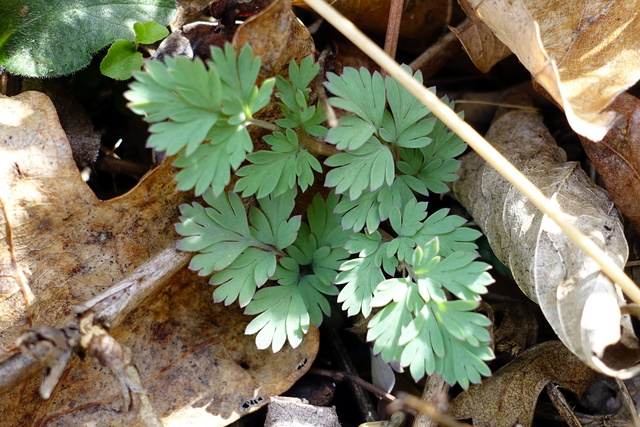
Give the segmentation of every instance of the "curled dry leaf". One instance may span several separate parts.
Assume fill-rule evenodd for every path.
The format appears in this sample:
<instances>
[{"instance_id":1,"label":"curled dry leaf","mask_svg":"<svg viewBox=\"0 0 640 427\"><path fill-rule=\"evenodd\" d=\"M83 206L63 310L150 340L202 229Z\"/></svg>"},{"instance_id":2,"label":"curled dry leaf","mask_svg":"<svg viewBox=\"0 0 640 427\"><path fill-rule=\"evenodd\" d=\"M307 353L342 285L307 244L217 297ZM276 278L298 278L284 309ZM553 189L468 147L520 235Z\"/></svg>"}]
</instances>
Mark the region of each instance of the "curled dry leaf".
<instances>
[{"instance_id":1,"label":"curled dry leaf","mask_svg":"<svg viewBox=\"0 0 640 427\"><path fill-rule=\"evenodd\" d=\"M631 334L628 316L622 317L619 306L625 302L612 282L601 272L597 264L570 241L553 221L542 213L506 180L474 152L463 157L460 179L454 185L455 196L468 210L488 238L494 252L511 270L517 283L524 293L539 304L545 316L563 343L588 365L609 375L627 378L640 371L640 366L605 352L621 342L621 322L625 332L624 341ZM541 116L534 112L511 110L496 119L485 137L508 159L526 175L564 213L569 221L595 242L621 267L626 261L628 250L619 216L606 192L591 181L575 162L566 162L565 152L557 146L542 122Z\"/></svg>"},{"instance_id":2,"label":"curled dry leaf","mask_svg":"<svg viewBox=\"0 0 640 427\"><path fill-rule=\"evenodd\" d=\"M466 26L462 28L449 27L459 40L467 54L473 62L476 67L482 72L488 72L496 63L510 55L512 51L496 38L491 30L487 25L472 14L469 15L475 19Z\"/></svg>"},{"instance_id":3,"label":"curled dry leaf","mask_svg":"<svg viewBox=\"0 0 640 427\"><path fill-rule=\"evenodd\" d=\"M596 141L603 138L614 118L614 113L603 111L617 96L640 79L640 0L613 0L604 2L596 0L573 0L560 2L553 0L502 0L496 1L462 0L463 8L488 25L499 40L511 49L536 80L564 110L570 124L577 133Z\"/></svg>"},{"instance_id":4,"label":"curled dry leaf","mask_svg":"<svg viewBox=\"0 0 640 427\"><path fill-rule=\"evenodd\" d=\"M473 385L454 399L451 404L451 414L458 419L473 419L473 425L477 427L508 427L518 424L527 426L532 424L534 412L540 391L549 383L558 384L579 396L583 393L596 376L595 372L587 367L558 341L549 341L531 348L478 385Z\"/></svg>"},{"instance_id":5,"label":"curled dry leaf","mask_svg":"<svg viewBox=\"0 0 640 427\"><path fill-rule=\"evenodd\" d=\"M39 92L26 92L12 98L0 97L0 280L0 346L10 349L22 333L30 327L56 326L72 315L74 305L83 303L117 283L150 258L175 242L174 224L177 220L179 204L190 200L190 194L176 190L173 169L167 161L149 174L130 192L118 198L104 202L99 200L81 179L66 138L49 98ZM282 393L306 371L318 349L318 335L314 328L297 350L286 348L276 355L255 350L254 337L243 335L247 320L240 309L213 304L211 287L194 274L183 271L171 278L159 294L152 297L109 332L119 343L131 348L133 361L138 367L142 382L157 413L167 423L185 419L220 426L267 402L267 396ZM31 425L35 418L48 425L140 425L130 414L122 414L119 390L113 378L92 359L81 361L74 356L49 400L44 402L38 395L38 378L31 378L0 398L0 426ZM5 361L10 354L0 355L0 376Z\"/></svg>"}]
</instances>

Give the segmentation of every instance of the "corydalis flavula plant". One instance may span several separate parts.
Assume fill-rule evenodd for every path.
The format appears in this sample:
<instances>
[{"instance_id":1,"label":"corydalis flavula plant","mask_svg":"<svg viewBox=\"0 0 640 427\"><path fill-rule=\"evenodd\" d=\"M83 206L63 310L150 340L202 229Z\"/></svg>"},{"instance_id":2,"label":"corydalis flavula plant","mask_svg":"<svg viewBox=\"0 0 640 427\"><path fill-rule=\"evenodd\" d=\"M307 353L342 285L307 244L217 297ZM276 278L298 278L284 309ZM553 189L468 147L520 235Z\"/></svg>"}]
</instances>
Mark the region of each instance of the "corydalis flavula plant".
<instances>
[{"instance_id":1,"label":"corydalis flavula plant","mask_svg":"<svg viewBox=\"0 0 640 427\"><path fill-rule=\"evenodd\" d=\"M206 63L180 58L147 64L148 71L136 74L127 96L130 108L151 122L149 146L178 156L173 165L184 169L177 175L178 187L203 196L203 203L182 204L178 233L184 237L179 243L180 249L196 252L189 267L206 276L215 287L214 300L228 305L237 301L247 315L254 315L245 332L256 335L257 347L277 351L287 342L296 347L312 324L318 327L329 312L334 296L348 314L370 316L368 338L385 361L397 360L418 379L426 374L439 373L450 383L458 382L464 387L491 373L484 361L493 358L489 345L488 318L474 311L491 278L487 272L488 265L475 260L478 231L464 226L465 221L444 209L428 213L427 197L448 191L446 183L456 180L459 163L454 159L466 146L394 79L364 70L346 69L343 75L329 74L326 89L333 95L329 102L348 113L341 117L339 126L327 130L323 110L310 104L310 86L319 72L311 57L290 65L288 79L278 76L256 85L261 62L247 45L237 55L229 45L212 49L212 59ZM306 190L322 175L328 196L316 195L303 216L292 216L298 192ZM273 89L282 116L273 123L260 120L254 116L272 101ZM249 130L251 126L263 127L271 133L263 137L268 149L254 152ZM239 177L232 190L226 191L232 171ZM255 197L256 201L247 211L241 197Z\"/></svg>"}]
</instances>

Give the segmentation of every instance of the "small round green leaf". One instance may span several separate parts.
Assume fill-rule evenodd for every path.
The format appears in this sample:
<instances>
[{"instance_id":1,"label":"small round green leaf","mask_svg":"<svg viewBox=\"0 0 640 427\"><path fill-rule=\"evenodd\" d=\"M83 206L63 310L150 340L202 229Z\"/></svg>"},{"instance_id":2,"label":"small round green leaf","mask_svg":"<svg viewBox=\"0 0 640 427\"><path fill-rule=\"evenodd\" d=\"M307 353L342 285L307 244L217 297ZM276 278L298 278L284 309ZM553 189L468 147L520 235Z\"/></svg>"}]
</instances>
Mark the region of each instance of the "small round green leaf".
<instances>
[{"instance_id":1,"label":"small round green leaf","mask_svg":"<svg viewBox=\"0 0 640 427\"><path fill-rule=\"evenodd\" d=\"M169 33L168 29L155 21L150 21L143 24L143 23L136 22L133 27L135 34L135 42L142 44L151 44L166 37Z\"/></svg>"},{"instance_id":2,"label":"small round green leaf","mask_svg":"<svg viewBox=\"0 0 640 427\"><path fill-rule=\"evenodd\" d=\"M111 78L119 80L126 80L132 77L132 72L140 70L143 64L143 58L141 53L137 52L133 42L123 39L119 39L114 42L103 59L100 65L100 71L105 75Z\"/></svg>"}]
</instances>

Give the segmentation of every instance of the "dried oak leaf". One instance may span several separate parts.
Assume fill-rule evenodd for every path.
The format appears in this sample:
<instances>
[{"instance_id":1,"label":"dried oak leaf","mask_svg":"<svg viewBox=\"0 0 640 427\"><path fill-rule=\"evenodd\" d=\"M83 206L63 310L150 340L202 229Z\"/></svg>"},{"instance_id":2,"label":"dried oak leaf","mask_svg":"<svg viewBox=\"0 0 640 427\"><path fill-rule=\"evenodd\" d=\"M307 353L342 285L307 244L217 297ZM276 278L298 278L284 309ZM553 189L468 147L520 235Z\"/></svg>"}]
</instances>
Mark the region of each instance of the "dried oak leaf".
<instances>
[{"instance_id":1,"label":"dried oak leaf","mask_svg":"<svg viewBox=\"0 0 640 427\"><path fill-rule=\"evenodd\" d=\"M496 37L514 53L537 81L564 110L570 124L577 133L596 141L602 139L613 121L615 114L604 110L616 97L640 79L640 0L572 0L568 1L544 0L502 0L496 1L462 0L463 8L490 27Z\"/></svg>"},{"instance_id":2,"label":"dried oak leaf","mask_svg":"<svg viewBox=\"0 0 640 427\"><path fill-rule=\"evenodd\" d=\"M586 364L606 374L626 378L640 371L640 365L619 359L618 353L608 351L628 339L637 342L631 331L628 316L621 316L620 307L625 302L619 290L600 270L597 264L570 241L553 221L541 212L523 195L475 153L463 156L459 180L454 185L455 195L474 218L487 237L495 253L511 270L521 290L541 307L543 313L562 342ZM606 192L591 181L575 162L566 162L565 152L556 145L543 123L540 115L534 112L511 110L496 119L486 135L487 139L534 183L564 213L569 221L595 242L621 267L629 254L619 216Z\"/></svg>"},{"instance_id":3,"label":"dried oak leaf","mask_svg":"<svg viewBox=\"0 0 640 427\"><path fill-rule=\"evenodd\" d=\"M112 200L100 202L81 179L52 103L45 95L37 92L27 92L11 98L0 97L0 259L0 345L8 349L27 328L34 326L55 326L70 316L75 305L86 301L118 282L154 255L175 242L174 224L177 220L179 204L189 200L191 195L175 190L174 170L167 161L149 174L131 192ZM238 308L214 305L207 281L188 271L182 271L170 279L159 294L151 297L110 332L114 338L132 349L132 355L156 412L168 426L188 421L223 426L267 401L267 397L286 391L306 370L318 349L318 334L314 328L298 349L286 348L278 354L256 350L253 337L243 335L247 319ZM67 426L92 424L118 426L137 425L132 413L121 414L118 384L94 359L73 358L51 398L44 402L37 393L38 379L34 378L19 385L0 399L0 426L31 425L36 418L40 424Z\"/></svg>"},{"instance_id":4,"label":"dried oak leaf","mask_svg":"<svg viewBox=\"0 0 640 427\"><path fill-rule=\"evenodd\" d=\"M531 348L478 385L473 385L454 399L451 404L451 415L459 419L473 419L473 426L509 427L518 424L527 426L532 424L534 412L540 391L549 383L558 384L580 396L595 378L596 373L586 366L561 343L557 341L548 341Z\"/></svg>"}]
</instances>

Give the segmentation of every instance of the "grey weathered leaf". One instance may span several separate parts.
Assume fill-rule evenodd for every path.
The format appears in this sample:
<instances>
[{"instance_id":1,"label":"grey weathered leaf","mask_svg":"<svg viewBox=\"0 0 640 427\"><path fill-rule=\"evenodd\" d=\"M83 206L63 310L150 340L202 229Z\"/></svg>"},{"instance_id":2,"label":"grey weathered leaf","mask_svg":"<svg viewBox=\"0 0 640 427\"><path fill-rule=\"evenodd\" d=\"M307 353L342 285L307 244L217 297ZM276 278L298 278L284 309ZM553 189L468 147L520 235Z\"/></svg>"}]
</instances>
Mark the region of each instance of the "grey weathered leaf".
<instances>
[{"instance_id":1,"label":"grey weathered leaf","mask_svg":"<svg viewBox=\"0 0 640 427\"><path fill-rule=\"evenodd\" d=\"M516 281L524 293L539 304L545 316L563 343L586 364L604 373L621 377L628 377L640 371L640 366L616 358L610 350L627 340L626 334L631 334L627 316L622 318L619 307L625 303L619 290L600 270L598 265L568 239L552 220L538 210L525 197L474 152L464 156L459 180L454 184L455 195L471 214L487 236L495 253L512 271ZM573 224L594 241L621 267L626 261L628 249L619 215L605 191L593 183L576 162L567 162L565 152L557 146L537 113L520 110L509 110L494 121L485 137L517 167L554 203L563 211Z\"/></svg>"}]
</instances>

